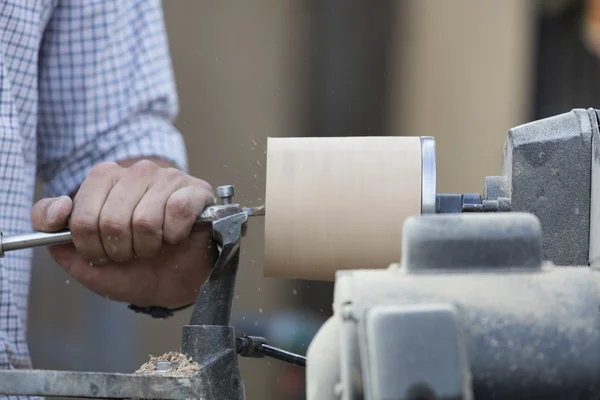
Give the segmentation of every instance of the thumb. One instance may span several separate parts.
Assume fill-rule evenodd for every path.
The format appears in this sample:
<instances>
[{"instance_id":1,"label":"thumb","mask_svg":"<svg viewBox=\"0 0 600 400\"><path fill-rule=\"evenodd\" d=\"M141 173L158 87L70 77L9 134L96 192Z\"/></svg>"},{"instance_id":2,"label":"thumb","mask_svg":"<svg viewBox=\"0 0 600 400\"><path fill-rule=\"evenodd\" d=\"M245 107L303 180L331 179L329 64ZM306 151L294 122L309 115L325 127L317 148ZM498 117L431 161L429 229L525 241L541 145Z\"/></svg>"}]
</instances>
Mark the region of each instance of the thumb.
<instances>
[{"instance_id":1,"label":"thumb","mask_svg":"<svg viewBox=\"0 0 600 400\"><path fill-rule=\"evenodd\" d=\"M32 223L35 230L45 232L54 232L62 229L66 227L72 208L72 201L70 197L66 196L62 196L57 198L48 198L38 201L33 207L31 214Z\"/></svg>"}]
</instances>

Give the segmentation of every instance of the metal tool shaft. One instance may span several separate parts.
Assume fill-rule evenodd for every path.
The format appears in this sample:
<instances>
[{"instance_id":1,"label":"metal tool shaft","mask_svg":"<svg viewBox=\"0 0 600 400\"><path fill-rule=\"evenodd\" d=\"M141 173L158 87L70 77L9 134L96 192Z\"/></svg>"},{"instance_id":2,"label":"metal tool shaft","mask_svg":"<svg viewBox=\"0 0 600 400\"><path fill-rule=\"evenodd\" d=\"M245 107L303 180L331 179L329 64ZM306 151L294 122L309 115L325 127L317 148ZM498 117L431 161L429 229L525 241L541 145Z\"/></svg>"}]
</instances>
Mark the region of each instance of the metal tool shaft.
<instances>
[{"instance_id":1,"label":"metal tool shaft","mask_svg":"<svg viewBox=\"0 0 600 400\"><path fill-rule=\"evenodd\" d=\"M51 233L37 232L26 234L10 236L0 236L0 257L3 257L6 251L12 251L44 246L67 244L72 242L72 236L70 230L66 229L61 231ZM196 225L200 225L214 222L226 217L239 213L246 213L250 216L260 216L265 214L265 210L264 206L256 207L244 207L234 204L228 205L221 205L206 207L197 220Z\"/></svg>"},{"instance_id":2,"label":"metal tool shaft","mask_svg":"<svg viewBox=\"0 0 600 400\"><path fill-rule=\"evenodd\" d=\"M1 242L1 250L2 254L7 251L19 250L29 248L44 246L63 244L69 243L72 241L71 232L67 230L59 232L53 233L37 232L29 234L18 235L6 237L2 237Z\"/></svg>"}]
</instances>

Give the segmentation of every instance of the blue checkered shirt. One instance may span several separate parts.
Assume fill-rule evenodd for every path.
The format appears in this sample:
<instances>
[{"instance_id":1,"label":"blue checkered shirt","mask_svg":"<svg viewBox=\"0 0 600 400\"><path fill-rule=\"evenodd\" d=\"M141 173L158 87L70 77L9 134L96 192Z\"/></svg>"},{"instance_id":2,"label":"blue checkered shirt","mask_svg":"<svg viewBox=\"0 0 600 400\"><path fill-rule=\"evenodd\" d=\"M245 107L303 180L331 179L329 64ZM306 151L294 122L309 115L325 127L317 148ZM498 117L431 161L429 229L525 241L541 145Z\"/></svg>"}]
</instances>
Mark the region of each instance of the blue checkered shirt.
<instances>
[{"instance_id":1,"label":"blue checkered shirt","mask_svg":"<svg viewBox=\"0 0 600 400\"><path fill-rule=\"evenodd\" d=\"M157 156L164 158L187 170L185 151L182 137L172 124L178 105L165 32L160 0L1 0L0 5L0 230L6 235L30 232L32 228L30 217L36 177L43 183L45 196L69 195L80 185L93 165L103 161L117 161L134 157ZM32 251L8 252L0 262L0 368L18 369L31 367L26 340L27 308Z\"/></svg>"}]
</instances>

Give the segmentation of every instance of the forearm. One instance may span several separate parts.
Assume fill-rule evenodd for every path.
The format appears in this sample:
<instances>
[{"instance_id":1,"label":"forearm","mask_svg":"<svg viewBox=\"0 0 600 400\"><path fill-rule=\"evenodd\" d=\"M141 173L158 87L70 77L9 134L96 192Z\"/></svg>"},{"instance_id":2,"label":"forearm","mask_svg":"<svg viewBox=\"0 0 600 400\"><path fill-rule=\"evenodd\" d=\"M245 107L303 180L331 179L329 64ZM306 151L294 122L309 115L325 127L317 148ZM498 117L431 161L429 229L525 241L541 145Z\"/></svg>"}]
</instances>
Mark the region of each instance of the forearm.
<instances>
[{"instance_id":1,"label":"forearm","mask_svg":"<svg viewBox=\"0 0 600 400\"><path fill-rule=\"evenodd\" d=\"M43 50L40 57L38 141L37 156L39 177L44 186L44 197L56 197L78 191L78 186L86 179L92 167L104 161L111 161L127 167L142 158L150 158L161 166L174 167L186 173L187 163L184 140L173 123L178 111L178 102L175 82L171 66L161 4L158 0L131 0L115 2L100 2L92 10L80 2L59 2L44 33ZM82 41L75 39L93 31L95 41ZM74 46L68 56L64 54L65 46ZM65 71L63 62L72 63L73 67ZM110 82L106 81L105 71L110 71ZM83 18L88 22L83 26L78 22ZM91 62L96 68L83 68Z\"/></svg>"}]
</instances>

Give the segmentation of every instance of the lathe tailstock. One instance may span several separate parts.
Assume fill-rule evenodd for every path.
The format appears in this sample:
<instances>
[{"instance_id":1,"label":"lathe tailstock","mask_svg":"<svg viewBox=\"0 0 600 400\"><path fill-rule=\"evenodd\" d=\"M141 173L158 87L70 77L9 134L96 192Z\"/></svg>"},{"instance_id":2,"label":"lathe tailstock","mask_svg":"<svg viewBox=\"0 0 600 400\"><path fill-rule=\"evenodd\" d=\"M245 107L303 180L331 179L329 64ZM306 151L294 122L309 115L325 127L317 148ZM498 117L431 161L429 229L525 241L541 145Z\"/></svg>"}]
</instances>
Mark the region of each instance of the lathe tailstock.
<instances>
[{"instance_id":1,"label":"lathe tailstock","mask_svg":"<svg viewBox=\"0 0 600 400\"><path fill-rule=\"evenodd\" d=\"M600 399L600 274L598 270L599 246L600 159L598 121L598 110L578 110L511 129L506 138L503 163L503 176L486 178L484 194L437 194L437 214L408 217L403 228L402 259L385 269L338 271L335 283L334 315L315 336L307 354L307 391L309 400L348 399Z\"/></svg>"}]
</instances>

